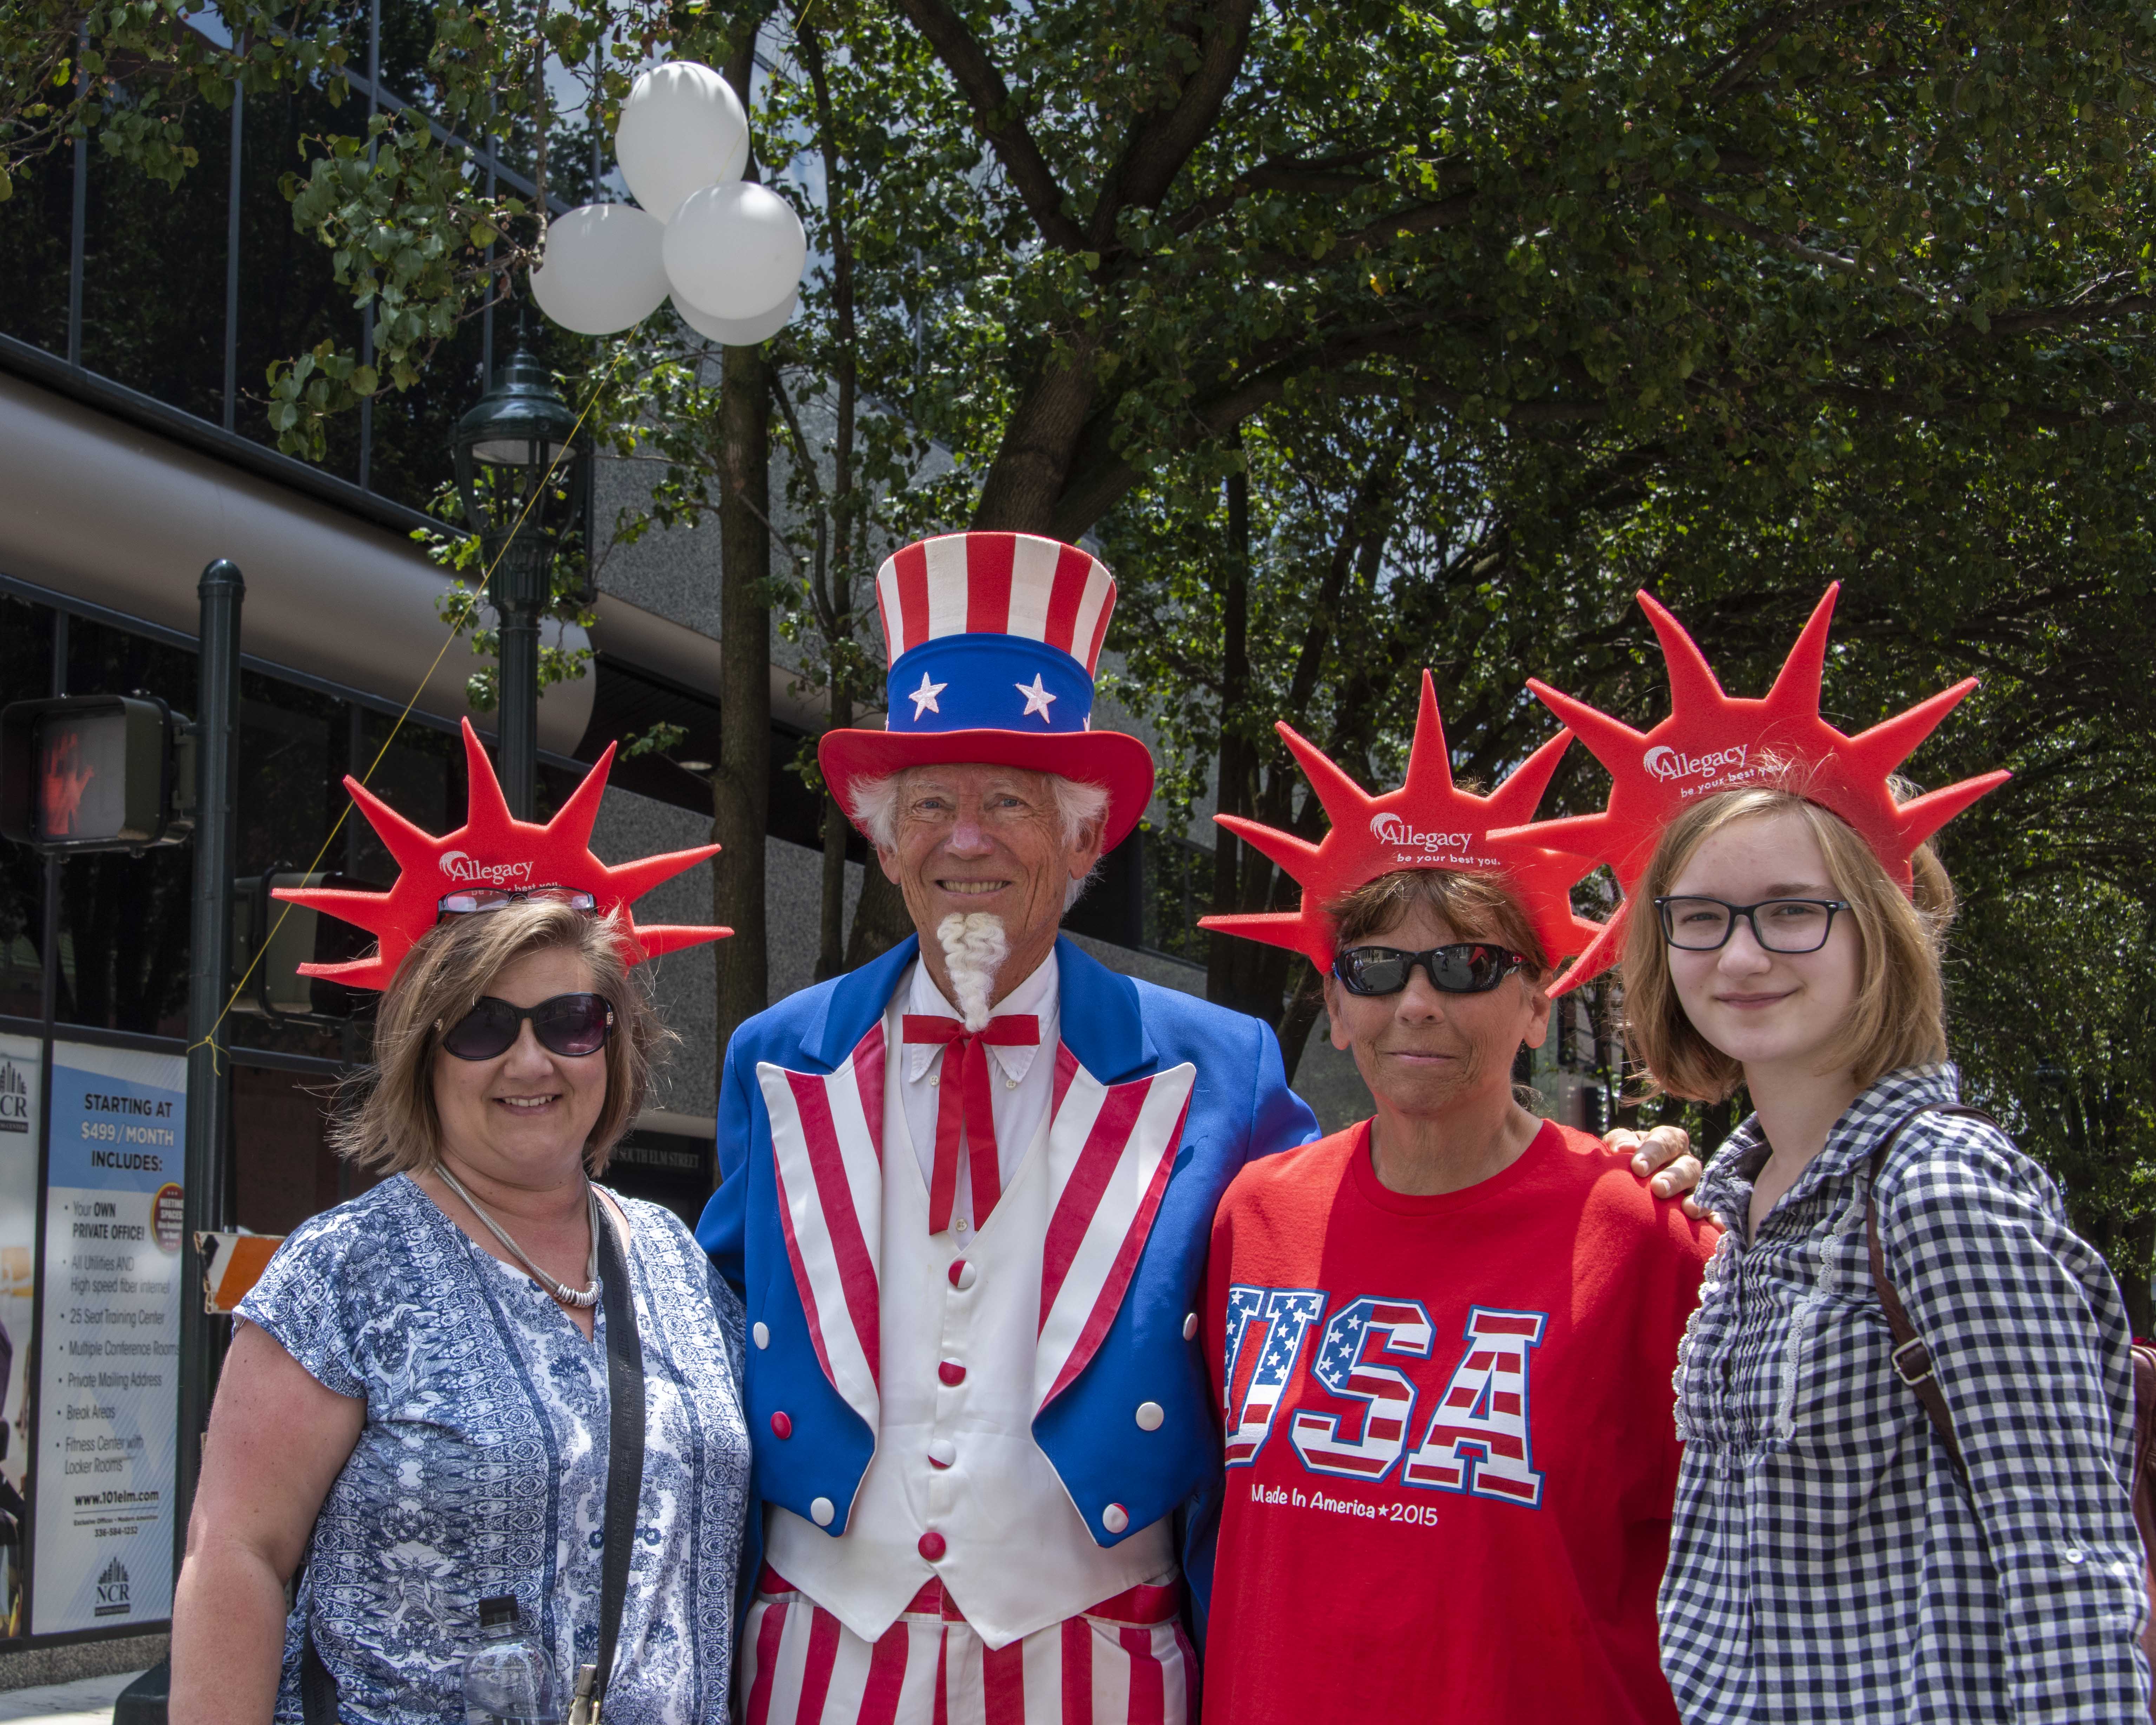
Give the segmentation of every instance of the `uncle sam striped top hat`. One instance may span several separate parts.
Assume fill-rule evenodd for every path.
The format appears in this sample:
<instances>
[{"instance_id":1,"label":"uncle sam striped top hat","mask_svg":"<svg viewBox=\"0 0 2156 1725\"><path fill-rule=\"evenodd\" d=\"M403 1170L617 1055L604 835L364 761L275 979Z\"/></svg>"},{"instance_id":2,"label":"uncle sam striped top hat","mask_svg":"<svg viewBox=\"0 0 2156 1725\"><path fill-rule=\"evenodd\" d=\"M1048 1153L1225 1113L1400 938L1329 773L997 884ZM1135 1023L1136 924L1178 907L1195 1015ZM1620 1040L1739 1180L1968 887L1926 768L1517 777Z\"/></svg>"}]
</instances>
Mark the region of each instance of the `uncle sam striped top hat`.
<instances>
[{"instance_id":1,"label":"uncle sam striped top hat","mask_svg":"<svg viewBox=\"0 0 2156 1725\"><path fill-rule=\"evenodd\" d=\"M1111 850L1135 828L1152 795L1155 768L1146 746L1131 735L1091 728L1095 670L1116 595L1107 567L1086 552L1045 537L1014 532L969 531L933 537L905 547L883 562L877 577L877 598L888 653L886 729L834 729L820 742L819 762L834 796L851 814L853 783L927 764L976 763L1021 768L1100 785L1110 793L1101 847Z\"/></svg>"}]
</instances>

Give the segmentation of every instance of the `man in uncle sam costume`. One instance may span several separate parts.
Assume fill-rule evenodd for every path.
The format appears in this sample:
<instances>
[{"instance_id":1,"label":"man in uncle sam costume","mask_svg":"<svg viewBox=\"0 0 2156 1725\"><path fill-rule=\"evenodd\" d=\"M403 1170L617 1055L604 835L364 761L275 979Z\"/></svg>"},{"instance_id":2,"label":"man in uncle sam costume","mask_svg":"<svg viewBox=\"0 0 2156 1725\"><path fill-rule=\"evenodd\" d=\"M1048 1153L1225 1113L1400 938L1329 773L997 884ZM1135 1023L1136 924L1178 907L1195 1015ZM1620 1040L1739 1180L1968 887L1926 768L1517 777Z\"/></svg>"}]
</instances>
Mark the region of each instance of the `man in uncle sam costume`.
<instances>
[{"instance_id":1,"label":"man in uncle sam costume","mask_svg":"<svg viewBox=\"0 0 2156 1725\"><path fill-rule=\"evenodd\" d=\"M1101 855L1134 829L1152 794L1152 761L1137 739L1090 728L1094 673L1116 594L1108 569L1082 551L1029 535L973 531L908 546L880 570L877 592L890 657L888 729L834 731L819 749L826 778L903 894L917 933L860 970L802 992L742 1026L727 1050L717 1106L721 1184L697 1235L744 1297L750 1324L746 1396L756 1458L737 1697L748 1722L1185 1721L1197 1673L1183 1618L1202 1627L1219 1502L1219 1444L1197 1329L1204 1255L1216 1204L1245 1163L1317 1137L1312 1111L1287 1088L1275 1036L1256 1019L1112 973L1058 935L1060 918Z\"/></svg>"}]
</instances>

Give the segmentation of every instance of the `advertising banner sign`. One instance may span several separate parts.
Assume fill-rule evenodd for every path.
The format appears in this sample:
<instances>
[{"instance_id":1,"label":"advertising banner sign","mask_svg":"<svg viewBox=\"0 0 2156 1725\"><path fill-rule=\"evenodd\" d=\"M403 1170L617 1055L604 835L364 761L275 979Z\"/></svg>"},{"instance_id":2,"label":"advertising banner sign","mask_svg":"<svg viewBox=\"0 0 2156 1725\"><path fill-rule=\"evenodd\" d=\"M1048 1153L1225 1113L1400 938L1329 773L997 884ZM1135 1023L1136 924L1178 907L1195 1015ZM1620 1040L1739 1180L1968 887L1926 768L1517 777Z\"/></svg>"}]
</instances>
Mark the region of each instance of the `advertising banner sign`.
<instances>
[{"instance_id":1,"label":"advertising banner sign","mask_svg":"<svg viewBox=\"0 0 2156 1725\"><path fill-rule=\"evenodd\" d=\"M54 1045L47 1204L32 1633L40 1635L158 1621L170 1616L172 1508L175 1471L186 1067L182 1057L61 1043Z\"/></svg>"},{"instance_id":2,"label":"advertising banner sign","mask_svg":"<svg viewBox=\"0 0 2156 1725\"><path fill-rule=\"evenodd\" d=\"M42 1092L42 1044L35 1039L0 1034L0 1635L13 1638L23 1633L23 1608L29 1410L35 1400L28 1379L34 1366L29 1351L33 1330L39 1112Z\"/></svg>"}]
</instances>

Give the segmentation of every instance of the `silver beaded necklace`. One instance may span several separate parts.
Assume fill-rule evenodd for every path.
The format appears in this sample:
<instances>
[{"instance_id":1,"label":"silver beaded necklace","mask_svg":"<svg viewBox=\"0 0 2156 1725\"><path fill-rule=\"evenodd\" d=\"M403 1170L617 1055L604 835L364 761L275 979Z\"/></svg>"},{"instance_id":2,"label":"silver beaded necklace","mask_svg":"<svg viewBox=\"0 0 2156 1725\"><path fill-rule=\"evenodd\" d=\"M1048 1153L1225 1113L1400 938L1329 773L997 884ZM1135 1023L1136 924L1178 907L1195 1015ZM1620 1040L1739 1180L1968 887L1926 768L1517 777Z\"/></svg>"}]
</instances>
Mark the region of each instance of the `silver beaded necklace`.
<instances>
[{"instance_id":1,"label":"silver beaded necklace","mask_svg":"<svg viewBox=\"0 0 2156 1725\"><path fill-rule=\"evenodd\" d=\"M539 1268L521 1246L476 1201L444 1164L438 1164L435 1172L533 1277L560 1302L584 1310L597 1307L600 1296L597 1247L598 1230L603 1224L594 1189L585 1182L591 1230L591 1242L587 1270L588 1286L580 1291L557 1281Z\"/></svg>"}]
</instances>

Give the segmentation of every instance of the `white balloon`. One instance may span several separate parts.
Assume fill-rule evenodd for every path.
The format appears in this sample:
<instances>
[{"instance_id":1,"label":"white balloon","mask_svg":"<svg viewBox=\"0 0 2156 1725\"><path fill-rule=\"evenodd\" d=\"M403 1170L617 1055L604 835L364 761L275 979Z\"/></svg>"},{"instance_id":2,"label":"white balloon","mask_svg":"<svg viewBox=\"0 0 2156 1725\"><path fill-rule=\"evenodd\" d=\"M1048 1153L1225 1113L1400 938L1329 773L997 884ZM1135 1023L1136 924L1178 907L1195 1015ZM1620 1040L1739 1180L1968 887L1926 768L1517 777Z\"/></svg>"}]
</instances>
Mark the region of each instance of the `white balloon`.
<instances>
[{"instance_id":1,"label":"white balloon","mask_svg":"<svg viewBox=\"0 0 2156 1725\"><path fill-rule=\"evenodd\" d=\"M707 315L724 319L748 319L773 310L799 285L807 255L807 236L797 214L785 200L760 184L737 182L706 187L689 197L665 228L662 248L665 270L675 296Z\"/></svg>"},{"instance_id":2,"label":"white balloon","mask_svg":"<svg viewBox=\"0 0 2156 1725\"><path fill-rule=\"evenodd\" d=\"M582 205L549 223L542 266L531 275L531 295L542 311L558 325L581 334L599 336L625 330L649 315L666 298L670 286L662 260L664 225L647 213L625 203Z\"/></svg>"},{"instance_id":3,"label":"white balloon","mask_svg":"<svg viewBox=\"0 0 2156 1725\"><path fill-rule=\"evenodd\" d=\"M672 300L675 311L690 327L707 338L725 346L746 347L758 345L777 333L790 321L798 306L798 290L789 293L778 306L756 317L743 319L716 318L697 309L677 295Z\"/></svg>"},{"instance_id":4,"label":"white balloon","mask_svg":"<svg viewBox=\"0 0 2156 1725\"><path fill-rule=\"evenodd\" d=\"M746 166L749 146L748 119L737 95L720 74L700 62L673 62L651 69L638 76L620 111L615 141L617 162L629 190L641 206L662 222L669 221L690 193L711 184L737 180Z\"/></svg>"}]
</instances>

